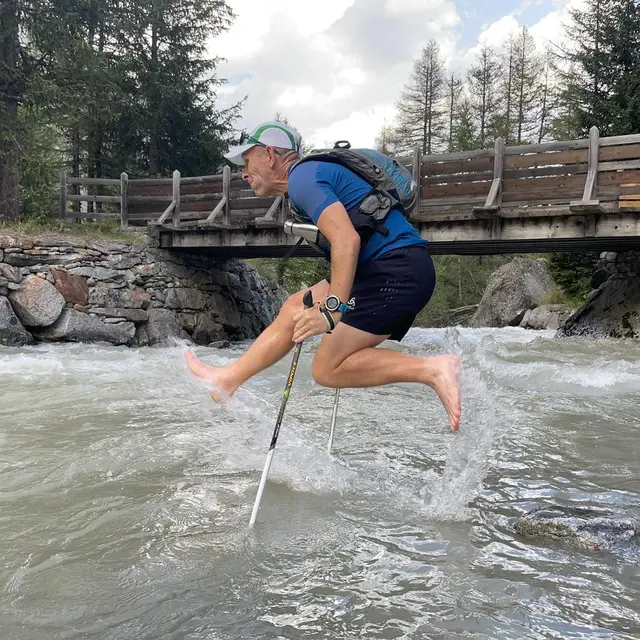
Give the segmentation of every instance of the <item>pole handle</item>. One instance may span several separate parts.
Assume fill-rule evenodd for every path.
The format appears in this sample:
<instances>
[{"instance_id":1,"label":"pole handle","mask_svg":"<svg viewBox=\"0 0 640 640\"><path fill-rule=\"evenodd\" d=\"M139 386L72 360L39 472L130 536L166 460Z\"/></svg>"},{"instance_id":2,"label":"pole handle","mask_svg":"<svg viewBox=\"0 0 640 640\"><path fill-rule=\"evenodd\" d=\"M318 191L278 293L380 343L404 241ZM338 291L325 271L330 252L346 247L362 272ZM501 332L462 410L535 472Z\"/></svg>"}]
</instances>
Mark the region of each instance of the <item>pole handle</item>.
<instances>
[{"instance_id":1,"label":"pole handle","mask_svg":"<svg viewBox=\"0 0 640 640\"><path fill-rule=\"evenodd\" d=\"M306 308L310 308L313 307L313 295L311 290L309 290L304 294L303 301L303 302Z\"/></svg>"}]
</instances>

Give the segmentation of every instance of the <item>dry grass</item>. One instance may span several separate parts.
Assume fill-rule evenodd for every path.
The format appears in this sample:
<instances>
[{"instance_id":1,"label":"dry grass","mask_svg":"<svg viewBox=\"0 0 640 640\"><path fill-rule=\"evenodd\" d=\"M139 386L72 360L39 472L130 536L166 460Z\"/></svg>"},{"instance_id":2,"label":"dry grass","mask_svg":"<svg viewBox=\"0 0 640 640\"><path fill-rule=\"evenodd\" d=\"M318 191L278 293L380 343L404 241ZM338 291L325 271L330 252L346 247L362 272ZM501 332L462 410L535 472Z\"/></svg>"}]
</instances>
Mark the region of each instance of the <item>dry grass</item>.
<instances>
[{"instance_id":1,"label":"dry grass","mask_svg":"<svg viewBox=\"0 0 640 640\"><path fill-rule=\"evenodd\" d=\"M129 230L121 230L119 221L83 221L79 223L67 220L54 219L46 222L29 220L23 221L11 222L0 220L0 234L13 234L25 237L31 237L47 233L53 233L65 236L90 240L111 240L127 244L140 244L146 241L146 227L134 227Z\"/></svg>"}]
</instances>

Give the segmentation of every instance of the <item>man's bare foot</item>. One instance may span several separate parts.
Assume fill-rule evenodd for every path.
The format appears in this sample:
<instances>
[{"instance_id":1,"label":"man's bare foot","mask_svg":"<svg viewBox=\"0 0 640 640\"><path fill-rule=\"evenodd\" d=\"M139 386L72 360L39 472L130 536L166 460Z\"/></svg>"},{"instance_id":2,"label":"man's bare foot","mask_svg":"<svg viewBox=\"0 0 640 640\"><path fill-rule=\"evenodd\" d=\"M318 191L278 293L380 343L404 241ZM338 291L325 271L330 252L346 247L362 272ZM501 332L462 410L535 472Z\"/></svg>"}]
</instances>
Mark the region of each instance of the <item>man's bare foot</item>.
<instances>
[{"instance_id":1,"label":"man's bare foot","mask_svg":"<svg viewBox=\"0 0 640 640\"><path fill-rule=\"evenodd\" d=\"M459 429L461 413L461 402L459 384L459 360L458 356L452 355L445 355L430 359L430 364L436 371L435 377L432 381L432 386L438 395L448 414L451 430L455 432Z\"/></svg>"},{"instance_id":2,"label":"man's bare foot","mask_svg":"<svg viewBox=\"0 0 640 640\"><path fill-rule=\"evenodd\" d=\"M236 383L232 382L225 368L209 366L200 361L194 354L187 350L185 353L187 364L192 373L210 383L215 388L209 394L215 402L221 403L230 398L236 390L238 386Z\"/></svg>"}]
</instances>

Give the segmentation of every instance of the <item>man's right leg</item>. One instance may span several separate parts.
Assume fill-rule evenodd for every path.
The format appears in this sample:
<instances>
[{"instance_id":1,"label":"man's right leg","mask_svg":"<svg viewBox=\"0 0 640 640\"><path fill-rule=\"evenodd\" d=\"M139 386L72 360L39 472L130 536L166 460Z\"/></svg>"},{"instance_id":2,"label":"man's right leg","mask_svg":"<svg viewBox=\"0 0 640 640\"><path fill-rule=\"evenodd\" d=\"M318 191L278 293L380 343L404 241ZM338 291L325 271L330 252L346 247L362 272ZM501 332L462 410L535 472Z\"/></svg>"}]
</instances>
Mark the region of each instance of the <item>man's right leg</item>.
<instances>
[{"instance_id":1,"label":"man's right leg","mask_svg":"<svg viewBox=\"0 0 640 640\"><path fill-rule=\"evenodd\" d=\"M308 288L289 297L272 324L264 330L245 353L236 361L225 367L212 367L201 362L189 350L185 354L188 366L194 374L210 382L217 389L209 395L215 400L223 399L232 395L239 386L254 375L273 365L285 356L294 346L292 337L294 327L293 316L303 308L303 297ZM328 294L330 284L325 280L311 287L314 301L324 300Z\"/></svg>"}]
</instances>

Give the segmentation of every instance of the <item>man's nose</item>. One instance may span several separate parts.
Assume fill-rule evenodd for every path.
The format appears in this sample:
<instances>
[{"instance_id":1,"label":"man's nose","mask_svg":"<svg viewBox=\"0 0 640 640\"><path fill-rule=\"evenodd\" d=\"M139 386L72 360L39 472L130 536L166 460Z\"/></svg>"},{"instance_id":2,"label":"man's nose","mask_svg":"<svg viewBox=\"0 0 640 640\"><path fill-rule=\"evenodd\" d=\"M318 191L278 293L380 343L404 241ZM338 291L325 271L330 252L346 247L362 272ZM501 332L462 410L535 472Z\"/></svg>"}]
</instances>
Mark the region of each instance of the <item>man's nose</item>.
<instances>
[{"instance_id":1,"label":"man's nose","mask_svg":"<svg viewBox=\"0 0 640 640\"><path fill-rule=\"evenodd\" d=\"M243 169L242 174L242 178L243 180L247 180L249 175L247 170L245 169Z\"/></svg>"}]
</instances>

